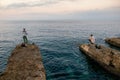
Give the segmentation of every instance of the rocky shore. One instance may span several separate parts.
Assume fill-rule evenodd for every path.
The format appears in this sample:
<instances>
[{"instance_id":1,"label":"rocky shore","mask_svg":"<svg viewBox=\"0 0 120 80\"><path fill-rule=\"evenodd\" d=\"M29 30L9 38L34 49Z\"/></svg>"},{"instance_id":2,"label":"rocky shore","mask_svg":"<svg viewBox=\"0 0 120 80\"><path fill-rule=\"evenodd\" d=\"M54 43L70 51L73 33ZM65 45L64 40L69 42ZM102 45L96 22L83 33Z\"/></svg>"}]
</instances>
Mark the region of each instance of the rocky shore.
<instances>
[{"instance_id":1,"label":"rocky shore","mask_svg":"<svg viewBox=\"0 0 120 80\"><path fill-rule=\"evenodd\" d=\"M13 51L10 57L9 56L7 67L4 73L0 75L0 80L46 80L45 70L43 65L42 60L39 49L36 45L29 44L26 46L17 45L15 49Z\"/></svg>"},{"instance_id":2,"label":"rocky shore","mask_svg":"<svg viewBox=\"0 0 120 80\"><path fill-rule=\"evenodd\" d=\"M90 44L82 44L84 45L80 45L79 48L82 52L83 52L88 56L94 60L98 63L104 68L110 72L120 77L120 51L117 51L117 50L106 47L100 45Z\"/></svg>"},{"instance_id":3,"label":"rocky shore","mask_svg":"<svg viewBox=\"0 0 120 80\"><path fill-rule=\"evenodd\" d=\"M114 46L119 47L120 47L120 38L108 38L104 40L106 41L106 42Z\"/></svg>"}]
</instances>

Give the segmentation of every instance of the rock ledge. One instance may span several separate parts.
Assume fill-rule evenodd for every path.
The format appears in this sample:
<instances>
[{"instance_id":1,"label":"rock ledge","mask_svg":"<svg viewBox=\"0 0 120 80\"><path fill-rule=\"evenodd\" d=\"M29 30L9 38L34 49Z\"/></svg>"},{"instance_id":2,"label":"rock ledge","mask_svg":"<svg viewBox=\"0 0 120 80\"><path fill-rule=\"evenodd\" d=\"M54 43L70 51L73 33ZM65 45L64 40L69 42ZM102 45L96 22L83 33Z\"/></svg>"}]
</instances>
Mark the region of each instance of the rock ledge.
<instances>
[{"instance_id":1,"label":"rock ledge","mask_svg":"<svg viewBox=\"0 0 120 80\"><path fill-rule=\"evenodd\" d=\"M104 40L106 41L106 42L114 46L119 47L120 47L120 38L108 38Z\"/></svg>"},{"instance_id":2,"label":"rock ledge","mask_svg":"<svg viewBox=\"0 0 120 80\"><path fill-rule=\"evenodd\" d=\"M94 60L98 63L104 68L110 72L120 77L120 52L116 50L102 46L97 46L93 44L82 44L84 45L80 45L80 47L79 47L81 51L82 51L88 56Z\"/></svg>"},{"instance_id":3,"label":"rock ledge","mask_svg":"<svg viewBox=\"0 0 120 80\"><path fill-rule=\"evenodd\" d=\"M17 45L15 49L13 51L10 57L9 56L7 67L5 71L1 76L0 74L0 80L46 80L45 71L45 70L42 63L42 59L40 53L39 48L35 45L28 44L26 47L21 47L21 45Z\"/></svg>"}]
</instances>

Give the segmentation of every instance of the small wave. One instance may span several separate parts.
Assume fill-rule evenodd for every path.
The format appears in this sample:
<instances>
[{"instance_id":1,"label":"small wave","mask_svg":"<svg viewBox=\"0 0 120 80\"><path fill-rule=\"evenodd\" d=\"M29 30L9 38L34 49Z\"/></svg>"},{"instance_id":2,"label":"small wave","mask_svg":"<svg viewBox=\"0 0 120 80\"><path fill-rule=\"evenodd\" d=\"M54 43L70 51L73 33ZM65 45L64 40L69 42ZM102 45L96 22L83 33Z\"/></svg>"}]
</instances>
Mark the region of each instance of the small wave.
<instances>
[{"instance_id":1,"label":"small wave","mask_svg":"<svg viewBox=\"0 0 120 80\"><path fill-rule=\"evenodd\" d=\"M81 74L82 76L82 73L80 72L74 72L64 73L60 72L62 73L55 73L53 74L48 76L48 78L56 79L57 80L61 78L71 79L75 79L76 80L78 77L79 79ZM78 75L79 75L80 76L78 76Z\"/></svg>"}]
</instances>

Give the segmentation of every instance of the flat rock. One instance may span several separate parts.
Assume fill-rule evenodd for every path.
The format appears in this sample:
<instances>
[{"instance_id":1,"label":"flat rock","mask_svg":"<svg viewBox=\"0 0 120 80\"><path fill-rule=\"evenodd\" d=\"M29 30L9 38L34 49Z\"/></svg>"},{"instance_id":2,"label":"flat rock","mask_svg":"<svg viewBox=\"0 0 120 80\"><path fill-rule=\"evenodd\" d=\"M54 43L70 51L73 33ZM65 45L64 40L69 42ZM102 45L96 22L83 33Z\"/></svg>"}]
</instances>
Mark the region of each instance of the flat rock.
<instances>
[{"instance_id":1,"label":"flat rock","mask_svg":"<svg viewBox=\"0 0 120 80\"><path fill-rule=\"evenodd\" d=\"M13 51L10 57L9 56L7 67L4 73L0 75L0 80L46 80L45 70L42 62L42 58L40 54L39 48L35 45L27 44L29 45L25 46L17 45L15 49Z\"/></svg>"},{"instance_id":2,"label":"flat rock","mask_svg":"<svg viewBox=\"0 0 120 80\"><path fill-rule=\"evenodd\" d=\"M94 44L82 44L84 45L80 45L79 49L83 52L88 56L98 63L104 68L110 72L120 77L120 52L116 50L99 45L100 46L98 46Z\"/></svg>"},{"instance_id":3,"label":"flat rock","mask_svg":"<svg viewBox=\"0 0 120 80\"><path fill-rule=\"evenodd\" d=\"M119 47L120 47L120 38L108 38L104 40L106 41L106 42L114 46Z\"/></svg>"}]
</instances>

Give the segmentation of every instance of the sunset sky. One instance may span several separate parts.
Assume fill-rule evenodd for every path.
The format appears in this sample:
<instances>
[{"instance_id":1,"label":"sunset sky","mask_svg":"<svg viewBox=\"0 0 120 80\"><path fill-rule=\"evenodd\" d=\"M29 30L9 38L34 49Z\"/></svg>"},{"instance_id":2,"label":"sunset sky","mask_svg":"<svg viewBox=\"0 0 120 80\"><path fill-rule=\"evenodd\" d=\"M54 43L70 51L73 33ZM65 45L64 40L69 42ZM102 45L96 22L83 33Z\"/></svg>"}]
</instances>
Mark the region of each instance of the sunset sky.
<instances>
[{"instance_id":1,"label":"sunset sky","mask_svg":"<svg viewBox=\"0 0 120 80\"><path fill-rule=\"evenodd\" d=\"M0 20L62 20L66 19L75 20L108 20L120 20L120 0L0 0Z\"/></svg>"}]
</instances>

